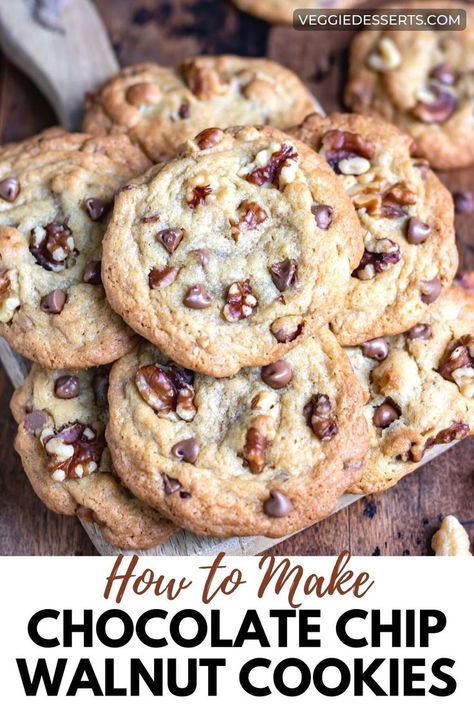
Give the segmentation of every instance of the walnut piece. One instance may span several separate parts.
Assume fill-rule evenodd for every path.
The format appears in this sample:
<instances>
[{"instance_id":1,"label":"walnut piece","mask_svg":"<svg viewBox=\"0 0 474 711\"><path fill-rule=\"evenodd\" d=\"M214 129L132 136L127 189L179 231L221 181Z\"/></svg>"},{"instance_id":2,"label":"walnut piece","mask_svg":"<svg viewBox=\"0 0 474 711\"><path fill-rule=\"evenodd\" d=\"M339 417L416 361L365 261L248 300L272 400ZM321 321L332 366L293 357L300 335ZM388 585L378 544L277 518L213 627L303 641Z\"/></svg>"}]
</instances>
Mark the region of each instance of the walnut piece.
<instances>
[{"instance_id":1,"label":"walnut piece","mask_svg":"<svg viewBox=\"0 0 474 711\"><path fill-rule=\"evenodd\" d=\"M443 519L440 529L434 535L431 542L432 548L437 556L471 556L469 536L464 528L455 516L449 515Z\"/></svg>"},{"instance_id":2,"label":"walnut piece","mask_svg":"<svg viewBox=\"0 0 474 711\"><path fill-rule=\"evenodd\" d=\"M253 294L249 279L243 282L239 281L233 283L228 287L225 299L225 305L223 309L223 316L228 322L233 322L247 318L252 314L257 305L257 300Z\"/></svg>"},{"instance_id":3,"label":"walnut piece","mask_svg":"<svg viewBox=\"0 0 474 711\"><path fill-rule=\"evenodd\" d=\"M17 270L10 269L12 270L7 270L0 275L0 323L7 323L12 320L15 310L20 306L19 289L19 282Z\"/></svg>"},{"instance_id":4,"label":"walnut piece","mask_svg":"<svg viewBox=\"0 0 474 711\"><path fill-rule=\"evenodd\" d=\"M196 412L194 401L193 373L175 365L168 366L151 364L140 367L135 376L135 384L143 400L161 417L172 416L176 415L180 419L187 421L194 419Z\"/></svg>"},{"instance_id":5,"label":"walnut piece","mask_svg":"<svg viewBox=\"0 0 474 711\"><path fill-rule=\"evenodd\" d=\"M68 479L79 479L92 473L98 469L102 454L106 446L104 437L102 432L98 433L92 427L78 422L66 425L56 432L52 426L45 427L40 434L40 440L48 456L47 468L53 480L58 483Z\"/></svg>"}]
</instances>

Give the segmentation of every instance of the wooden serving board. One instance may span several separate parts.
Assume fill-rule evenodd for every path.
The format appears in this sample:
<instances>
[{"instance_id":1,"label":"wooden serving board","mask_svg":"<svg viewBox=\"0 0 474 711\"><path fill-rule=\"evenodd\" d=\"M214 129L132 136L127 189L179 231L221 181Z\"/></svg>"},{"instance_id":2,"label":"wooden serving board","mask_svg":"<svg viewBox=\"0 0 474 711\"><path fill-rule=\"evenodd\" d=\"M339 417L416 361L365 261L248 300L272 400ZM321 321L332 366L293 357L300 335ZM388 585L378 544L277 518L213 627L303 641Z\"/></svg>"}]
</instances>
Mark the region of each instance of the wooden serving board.
<instances>
[{"instance_id":1,"label":"wooden serving board","mask_svg":"<svg viewBox=\"0 0 474 711\"><path fill-rule=\"evenodd\" d=\"M32 0L0 0L0 45L7 57L35 82L51 103L62 125L72 130L77 129L80 123L84 94L99 85L110 76L117 72L119 66L102 22L90 0L69 0L61 16L61 23L66 31L59 32L40 25L34 18ZM138 552L143 555L213 555L220 551L233 555L250 555L262 552L285 538L276 540L263 537L237 537L225 539L200 537L185 531L178 531L164 544L152 549ZM19 387L29 371L29 363L14 352L4 340L0 338L0 360L14 387ZM80 520L99 553L103 555L131 554L107 543L103 538L100 527ZM341 498L335 511L343 509L362 497L346 494ZM448 447L435 446L423 461L423 465L445 451ZM315 98L315 110L323 111L319 103Z\"/></svg>"}]
</instances>

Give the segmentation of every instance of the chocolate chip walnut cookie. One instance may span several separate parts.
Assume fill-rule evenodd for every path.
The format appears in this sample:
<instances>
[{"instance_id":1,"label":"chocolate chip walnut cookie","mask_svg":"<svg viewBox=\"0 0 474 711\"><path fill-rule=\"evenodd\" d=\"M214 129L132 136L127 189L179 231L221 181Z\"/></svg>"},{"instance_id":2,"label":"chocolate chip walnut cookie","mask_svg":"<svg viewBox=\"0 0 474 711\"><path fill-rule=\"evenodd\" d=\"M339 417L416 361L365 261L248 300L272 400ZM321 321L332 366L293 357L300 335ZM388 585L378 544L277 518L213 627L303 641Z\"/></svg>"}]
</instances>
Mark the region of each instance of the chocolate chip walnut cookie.
<instances>
[{"instance_id":1,"label":"chocolate chip walnut cookie","mask_svg":"<svg viewBox=\"0 0 474 711\"><path fill-rule=\"evenodd\" d=\"M359 479L361 460L366 450L366 425L362 415L363 393L345 355L328 329L323 327L318 338L310 337L280 359L260 369L246 369L230 379L215 379L188 371L167 360L150 344L144 342L113 366L109 396L111 415L106 435L117 471L128 488L177 524L199 534L221 536L261 534L271 536L286 535L331 513L344 488Z\"/></svg>"},{"instance_id":2,"label":"chocolate chip walnut cookie","mask_svg":"<svg viewBox=\"0 0 474 711\"><path fill-rule=\"evenodd\" d=\"M0 334L22 355L50 368L63 367L80 368L110 362L130 350L134 342L133 334L108 305L101 282L102 239L116 192L123 183L149 166L148 160L125 136L93 138L80 134L70 134L60 129L52 129L21 143L3 147L0 151Z\"/></svg>"},{"instance_id":3,"label":"chocolate chip walnut cookie","mask_svg":"<svg viewBox=\"0 0 474 711\"><path fill-rule=\"evenodd\" d=\"M210 57L196 57L185 61L176 68L165 68L152 63L135 65L124 69L109 81L90 99L82 129L92 133L125 132L156 162L174 156L180 144L211 125L226 128L230 126L252 124L268 124L284 129L302 120L307 114L316 110L315 100L294 73L282 66L267 59L253 59L229 55Z\"/></svg>"},{"instance_id":4,"label":"chocolate chip walnut cookie","mask_svg":"<svg viewBox=\"0 0 474 711\"><path fill-rule=\"evenodd\" d=\"M352 7L361 3L364 0L233 0L234 4L240 9L265 20L272 23L292 24L294 11L300 9L314 10L323 9L343 9Z\"/></svg>"},{"instance_id":5,"label":"chocolate chip walnut cookie","mask_svg":"<svg viewBox=\"0 0 474 711\"><path fill-rule=\"evenodd\" d=\"M331 325L341 344L354 345L375 337L405 331L421 319L428 308L450 285L454 277L458 261L453 226L454 214L451 196L425 162L412 158L410 152L411 140L394 127L379 119L352 114L336 114L326 117L312 115L290 133L320 153L338 175L357 212L364 235L365 250L360 262L354 270L344 307L333 320Z\"/></svg>"},{"instance_id":6,"label":"chocolate chip walnut cookie","mask_svg":"<svg viewBox=\"0 0 474 711\"><path fill-rule=\"evenodd\" d=\"M368 424L371 447L366 458L361 480L351 487L354 493L371 493L385 490L396 483L403 476L418 467L431 447L462 439L474 432L474 293L461 285L472 284L474 273L468 280L452 286L446 294L437 301L425 315L423 320L400 336L374 339L360 347L346 349L357 377L370 393L370 398L365 407L365 416Z\"/></svg>"},{"instance_id":7,"label":"chocolate chip walnut cookie","mask_svg":"<svg viewBox=\"0 0 474 711\"><path fill-rule=\"evenodd\" d=\"M428 159L434 168L449 169L471 165L474 161L474 85L473 81L474 59L474 10L466 4L429 1L422 3L423 7L444 10L453 7L467 9L467 28L463 31L440 30L419 32L391 30L359 32L355 37L351 47L349 79L345 94L346 103L354 111L379 116L393 122L415 138L417 153ZM404 9L417 8L421 4L416 2L404 4Z\"/></svg>"},{"instance_id":8,"label":"chocolate chip walnut cookie","mask_svg":"<svg viewBox=\"0 0 474 711\"><path fill-rule=\"evenodd\" d=\"M107 400L108 372L104 368L77 372L48 371L35 364L28 377L12 398L11 408L18 425L15 447L21 458L24 469L36 493L49 508L58 513L77 516L100 526L104 538L111 544L124 548L148 548L165 541L175 528L152 509L131 495L114 475L103 432L107 421Z\"/></svg>"},{"instance_id":9,"label":"chocolate chip walnut cookie","mask_svg":"<svg viewBox=\"0 0 474 711\"><path fill-rule=\"evenodd\" d=\"M327 164L305 145L270 127L226 129L208 128L188 143L180 158L156 166L142 179L118 196L104 242L103 282L111 304L129 325L181 365L217 377L233 375L242 367L266 364L277 359L331 317L340 306L349 284L350 274L362 257L362 236L357 216L347 196Z\"/></svg>"}]
</instances>

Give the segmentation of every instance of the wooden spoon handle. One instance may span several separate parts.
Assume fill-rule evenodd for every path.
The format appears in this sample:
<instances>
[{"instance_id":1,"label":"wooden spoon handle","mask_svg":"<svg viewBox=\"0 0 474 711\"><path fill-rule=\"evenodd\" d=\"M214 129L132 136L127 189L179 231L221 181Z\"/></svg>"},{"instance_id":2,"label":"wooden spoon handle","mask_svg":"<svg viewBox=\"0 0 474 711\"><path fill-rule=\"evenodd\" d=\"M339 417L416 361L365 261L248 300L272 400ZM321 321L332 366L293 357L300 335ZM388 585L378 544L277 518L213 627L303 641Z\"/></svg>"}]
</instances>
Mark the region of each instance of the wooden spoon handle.
<instances>
[{"instance_id":1,"label":"wooden spoon handle","mask_svg":"<svg viewBox=\"0 0 474 711\"><path fill-rule=\"evenodd\" d=\"M63 126L71 130L79 128L82 116L84 93L94 89L117 71L119 67L106 31L96 9L90 0L74 0L66 4L61 15L62 32L43 26L35 18L31 3L24 0L0 0L0 45L8 59L32 79L49 100Z\"/></svg>"}]
</instances>

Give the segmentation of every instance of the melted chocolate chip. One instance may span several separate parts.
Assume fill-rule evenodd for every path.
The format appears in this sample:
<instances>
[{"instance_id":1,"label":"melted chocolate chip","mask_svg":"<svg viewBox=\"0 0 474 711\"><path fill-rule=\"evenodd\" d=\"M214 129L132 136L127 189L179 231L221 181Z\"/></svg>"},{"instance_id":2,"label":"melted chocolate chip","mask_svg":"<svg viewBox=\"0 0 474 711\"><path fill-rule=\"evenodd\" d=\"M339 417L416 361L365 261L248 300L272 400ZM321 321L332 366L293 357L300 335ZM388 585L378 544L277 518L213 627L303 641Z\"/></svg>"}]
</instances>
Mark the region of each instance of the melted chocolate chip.
<instances>
[{"instance_id":1,"label":"melted chocolate chip","mask_svg":"<svg viewBox=\"0 0 474 711\"><path fill-rule=\"evenodd\" d=\"M51 314L60 314L64 307L66 301L67 295L63 290L59 289L55 289L41 299L40 306L41 311Z\"/></svg>"},{"instance_id":2,"label":"melted chocolate chip","mask_svg":"<svg viewBox=\"0 0 474 711\"><path fill-rule=\"evenodd\" d=\"M107 398L109 383L109 375L107 371L100 369L95 374L92 381L92 385L94 393L95 404L102 410L107 407Z\"/></svg>"},{"instance_id":3,"label":"melted chocolate chip","mask_svg":"<svg viewBox=\"0 0 474 711\"><path fill-rule=\"evenodd\" d=\"M263 507L264 513L269 516L277 518L284 517L290 513L293 508L290 502L286 496L277 490L270 490L270 497L264 502Z\"/></svg>"},{"instance_id":4,"label":"melted chocolate chip","mask_svg":"<svg viewBox=\"0 0 474 711\"><path fill-rule=\"evenodd\" d=\"M430 73L430 77L436 80L445 85L451 86L455 84L457 80L458 76L456 71L451 66L446 63L440 63L433 68Z\"/></svg>"},{"instance_id":5,"label":"melted chocolate chip","mask_svg":"<svg viewBox=\"0 0 474 711\"><path fill-rule=\"evenodd\" d=\"M111 203L99 198L90 197L85 200L85 208L89 216L92 221L98 221L109 211L111 207Z\"/></svg>"},{"instance_id":6,"label":"melted chocolate chip","mask_svg":"<svg viewBox=\"0 0 474 711\"><path fill-rule=\"evenodd\" d=\"M178 114L181 119L185 119L189 118L190 114L190 107L188 103L182 103L180 107L178 113Z\"/></svg>"},{"instance_id":7,"label":"melted chocolate chip","mask_svg":"<svg viewBox=\"0 0 474 711\"><path fill-rule=\"evenodd\" d=\"M406 236L407 240L410 244L416 245L424 243L432 231L431 226L426 223L424 223L415 217L411 217L408 221L407 226Z\"/></svg>"},{"instance_id":8,"label":"melted chocolate chip","mask_svg":"<svg viewBox=\"0 0 474 711\"><path fill-rule=\"evenodd\" d=\"M400 413L398 409L388 402L385 402L376 408L374 412L373 418L373 422L375 427L382 428L388 427L391 423L398 419L400 415Z\"/></svg>"},{"instance_id":9,"label":"melted chocolate chip","mask_svg":"<svg viewBox=\"0 0 474 711\"><path fill-rule=\"evenodd\" d=\"M83 282L93 285L98 285L102 284L101 271L101 260L92 260L86 264L83 275Z\"/></svg>"},{"instance_id":10,"label":"melted chocolate chip","mask_svg":"<svg viewBox=\"0 0 474 711\"><path fill-rule=\"evenodd\" d=\"M209 308L213 301L202 284L198 284L189 288L183 300L184 305L190 308L199 310Z\"/></svg>"},{"instance_id":11,"label":"melted chocolate chip","mask_svg":"<svg viewBox=\"0 0 474 711\"><path fill-rule=\"evenodd\" d=\"M295 285L297 278L297 262L293 259L287 259L279 262L276 262L269 267L270 274L273 282L278 290L282 292Z\"/></svg>"},{"instance_id":12,"label":"melted chocolate chip","mask_svg":"<svg viewBox=\"0 0 474 711\"><path fill-rule=\"evenodd\" d=\"M34 410L26 416L23 423L26 431L30 434L37 436L44 428L51 418L49 414L46 410Z\"/></svg>"},{"instance_id":13,"label":"melted chocolate chip","mask_svg":"<svg viewBox=\"0 0 474 711\"><path fill-rule=\"evenodd\" d=\"M418 339L423 340L427 340L431 338L432 334L432 329L431 325L427 324L420 323L410 328L406 335L408 339L413 340Z\"/></svg>"},{"instance_id":14,"label":"melted chocolate chip","mask_svg":"<svg viewBox=\"0 0 474 711\"><path fill-rule=\"evenodd\" d=\"M176 479L168 476L162 473L162 477L165 495L170 495L180 490L181 486L180 482Z\"/></svg>"},{"instance_id":15,"label":"melted chocolate chip","mask_svg":"<svg viewBox=\"0 0 474 711\"><path fill-rule=\"evenodd\" d=\"M293 375L293 371L289 363L283 360L279 360L269 365L265 366L261 369L261 376L263 381L270 387L277 389L283 388L291 382Z\"/></svg>"},{"instance_id":16,"label":"melted chocolate chip","mask_svg":"<svg viewBox=\"0 0 474 711\"><path fill-rule=\"evenodd\" d=\"M80 392L80 386L78 378L74 376L61 376L54 382L54 392L55 396L61 399L71 399L79 396Z\"/></svg>"},{"instance_id":17,"label":"melted chocolate chip","mask_svg":"<svg viewBox=\"0 0 474 711\"><path fill-rule=\"evenodd\" d=\"M150 271L149 278L149 285L151 289L158 288L164 288L168 286L175 281L179 273L179 269L175 267L165 267L163 268L154 268Z\"/></svg>"},{"instance_id":18,"label":"melted chocolate chip","mask_svg":"<svg viewBox=\"0 0 474 711\"><path fill-rule=\"evenodd\" d=\"M312 205L311 211L315 218L316 223L319 228L323 230L327 230L330 226L333 220L334 212L333 208L327 205Z\"/></svg>"},{"instance_id":19,"label":"melted chocolate chip","mask_svg":"<svg viewBox=\"0 0 474 711\"><path fill-rule=\"evenodd\" d=\"M367 341L362 344L362 351L365 356L380 361L384 360L388 354L388 345L387 341L383 338L378 338Z\"/></svg>"},{"instance_id":20,"label":"melted chocolate chip","mask_svg":"<svg viewBox=\"0 0 474 711\"><path fill-rule=\"evenodd\" d=\"M171 254L176 250L184 236L184 231L181 229L164 229L159 232L156 236L157 240L164 246L167 251Z\"/></svg>"},{"instance_id":21,"label":"melted chocolate chip","mask_svg":"<svg viewBox=\"0 0 474 711\"><path fill-rule=\"evenodd\" d=\"M20 186L19 182L16 178L12 177L8 177L0 181L0 198L8 202L14 202L18 196L20 192Z\"/></svg>"},{"instance_id":22,"label":"melted chocolate chip","mask_svg":"<svg viewBox=\"0 0 474 711\"><path fill-rule=\"evenodd\" d=\"M421 289L421 300L426 304L430 304L434 302L439 296L441 292L441 282L439 278L435 278L428 281L421 281L420 291Z\"/></svg>"},{"instance_id":23,"label":"melted chocolate chip","mask_svg":"<svg viewBox=\"0 0 474 711\"><path fill-rule=\"evenodd\" d=\"M196 438L190 438L177 442L171 449L173 456L182 461L193 464L196 462L200 452L200 445Z\"/></svg>"}]
</instances>

